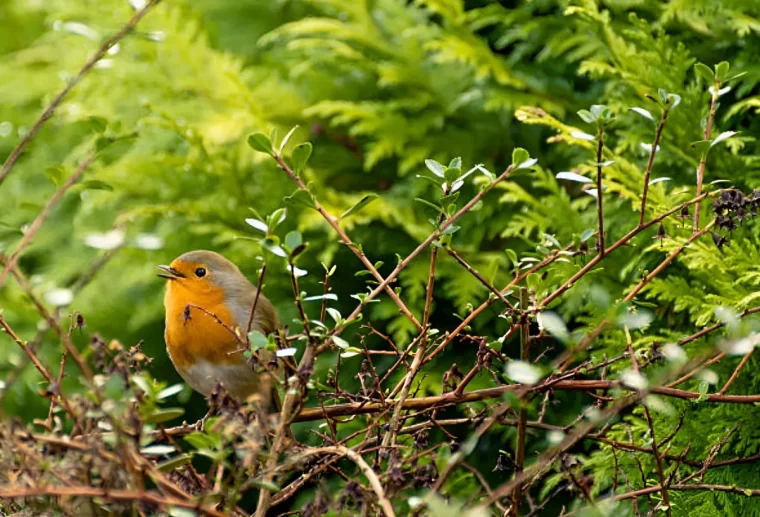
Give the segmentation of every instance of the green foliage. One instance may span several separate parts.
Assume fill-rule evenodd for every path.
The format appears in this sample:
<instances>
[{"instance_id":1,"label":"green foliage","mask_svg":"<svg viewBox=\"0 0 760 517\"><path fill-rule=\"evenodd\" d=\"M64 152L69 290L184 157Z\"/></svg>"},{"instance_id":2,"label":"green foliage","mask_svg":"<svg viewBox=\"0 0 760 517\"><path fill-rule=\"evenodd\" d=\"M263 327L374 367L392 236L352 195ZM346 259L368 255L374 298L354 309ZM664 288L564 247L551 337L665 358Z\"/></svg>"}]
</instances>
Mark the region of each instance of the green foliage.
<instances>
[{"instance_id":1,"label":"green foliage","mask_svg":"<svg viewBox=\"0 0 760 517\"><path fill-rule=\"evenodd\" d=\"M282 322L300 332L286 258L298 258L302 299L311 317L317 316L325 268L332 271L328 313L346 316L377 283L314 208L316 199L384 276L440 225L439 215L450 216L510 166L516 169L490 195L445 231L440 245L453 248L492 284L500 288L534 264L567 248L552 266L524 281L539 301L573 276L593 252L597 219L593 183L601 166L607 244L637 227L647 161L662 112L668 117L652 170L645 215L646 221L694 197L695 169L706 159L705 190L734 186L748 193L760 183L760 148L758 144L760 11L754 2L738 0L656 1L533 0L505 7L496 1L238 1L163 2L75 87L0 187L0 252L11 253L45 202L91 151L97 155L81 182L66 194L19 261L34 291L67 327L73 309L85 315L86 329L130 345L142 340L151 362L140 389L148 394L141 415L153 424L200 418L206 409L198 394L183 408L163 408L167 385L179 380L164 351L162 293L152 268L192 249L215 249L237 263L252 281L266 261L265 292L277 307ZM126 0L29 2L8 0L0 8L0 153L4 158L105 37L134 13ZM637 309L656 315L647 330L611 326L590 348L591 360L620 355L630 330L632 346L642 355L717 322L721 307L738 312L760 305L760 247L756 222L747 219L718 253L709 238L696 241L634 298ZM691 219L664 219L665 239L654 240L656 225L607 259L548 308L568 325L557 337L572 343L609 314L630 309L620 303L635 285L691 235ZM657 437L666 436L685 412L682 430L672 439L671 455L690 447L694 458L703 458L735 422L754 420L757 407L668 400L669 407L654 414ZM448 254L439 253L430 327L444 334L492 294ZM657 483L652 454L614 455L610 446L588 443L579 472L594 476L593 496L610 496L618 460L622 492ZM30 420L47 417L47 402L38 398L39 376L7 338L0 349L0 379L19 377L0 386L3 412ZM2 314L25 339L34 340L44 364L57 364L61 345L52 330L40 330L33 302L11 278L0 291ZM760 512L756 498L713 492L674 492L673 515L748 515ZM364 317L403 349L411 345L417 330L386 294L366 308ZM415 316L424 313L430 252L426 251L401 272L395 287ZM475 361L465 344L456 344L435 359L416 388L420 397L444 392L441 376L456 362L466 372ZM340 381L359 393L357 323L335 342L340 350L315 366L321 383L340 355L349 364ZM491 472L500 447L514 436L507 428L492 431L469 460L495 484L505 481ZM647 442L650 430L640 408L625 414L607 435L615 441ZM709 470L704 482L757 488L756 463ZM184 438L194 451L164 466L170 470L196 454L223 461L223 438L200 432ZM760 450L760 430L742 425L721 450L721 458L754 454ZM490 308L470 325L470 334L499 337L510 327L505 314ZM562 394L546 420L567 425L589 401ZM754 356L730 389L746 395L760 391ZM461 495L479 486L473 475L460 472L446 484ZM725 333L690 343L684 349L690 358L727 338ZM280 153L311 192L298 189L270 156ZM739 361L734 355L711 367L723 385ZM544 497L568 478L558 469L534 492ZM720 97L712 135L705 136L712 87ZM68 364L64 387L82 390L75 368ZM529 452L549 447L544 435L529 438ZM744 318L742 334L760 330L760 320ZM75 330L71 337L80 350L88 350L87 336ZM516 339L499 344L510 357L518 357ZM254 349L274 346L262 334L253 334ZM480 373L470 387L491 387L493 379ZM598 131L605 137L602 164L596 158ZM712 218L709 201L702 205L702 227ZM622 362L609 367L614 376L631 366ZM380 348L384 341L372 334L365 345ZM568 494L563 501L578 509L581 499ZM699 379L690 379L681 387L698 391ZM540 400L528 408L535 418ZM472 430L456 429L463 440Z\"/></svg>"}]
</instances>

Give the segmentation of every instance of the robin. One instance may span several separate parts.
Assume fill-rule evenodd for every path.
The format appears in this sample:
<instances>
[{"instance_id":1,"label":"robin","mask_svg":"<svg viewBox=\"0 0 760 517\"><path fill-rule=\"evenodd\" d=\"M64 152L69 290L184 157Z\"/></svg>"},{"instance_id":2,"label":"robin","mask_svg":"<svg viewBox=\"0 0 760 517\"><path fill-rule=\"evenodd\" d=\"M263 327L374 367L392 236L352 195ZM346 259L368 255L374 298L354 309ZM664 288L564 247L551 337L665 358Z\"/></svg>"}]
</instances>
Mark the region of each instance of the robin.
<instances>
[{"instance_id":1,"label":"robin","mask_svg":"<svg viewBox=\"0 0 760 517\"><path fill-rule=\"evenodd\" d=\"M233 397L242 401L253 395L258 395L262 408L270 412L278 409L279 403L273 375L264 369L251 367L243 353L246 349L243 339L249 324L250 314L258 289L248 281L236 265L218 253L204 250L186 252L167 265L158 266L161 271L158 276L168 279L164 301L166 316L165 340L169 356L179 374L193 389L207 397L220 383ZM249 329L266 335L279 329L279 323L275 309L269 300L261 293Z\"/></svg>"}]
</instances>

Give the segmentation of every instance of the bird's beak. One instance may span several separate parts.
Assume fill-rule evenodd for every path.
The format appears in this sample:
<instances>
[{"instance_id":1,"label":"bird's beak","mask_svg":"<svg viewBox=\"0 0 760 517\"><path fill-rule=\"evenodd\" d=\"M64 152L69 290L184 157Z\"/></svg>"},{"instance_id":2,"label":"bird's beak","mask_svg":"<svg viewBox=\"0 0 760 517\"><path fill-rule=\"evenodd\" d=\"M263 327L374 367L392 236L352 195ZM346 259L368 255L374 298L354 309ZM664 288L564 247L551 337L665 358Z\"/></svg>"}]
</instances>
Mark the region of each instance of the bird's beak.
<instances>
[{"instance_id":1,"label":"bird's beak","mask_svg":"<svg viewBox=\"0 0 760 517\"><path fill-rule=\"evenodd\" d=\"M156 267L162 271L162 272L156 274L160 277L172 280L186 277L181 272L167 265L160 265Z\"/></svg>"}]
</instances>

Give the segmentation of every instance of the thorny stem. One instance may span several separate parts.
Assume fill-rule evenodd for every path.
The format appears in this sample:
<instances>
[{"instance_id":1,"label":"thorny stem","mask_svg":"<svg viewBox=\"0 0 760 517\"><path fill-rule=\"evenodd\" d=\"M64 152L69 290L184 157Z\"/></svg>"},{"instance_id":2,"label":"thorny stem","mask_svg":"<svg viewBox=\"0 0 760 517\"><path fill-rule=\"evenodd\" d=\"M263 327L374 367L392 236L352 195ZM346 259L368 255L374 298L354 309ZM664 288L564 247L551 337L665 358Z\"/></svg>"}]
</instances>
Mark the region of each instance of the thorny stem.
<instances>
[{"instance_id":1,"label":"thorny stem","mask_svg":"<svg viewBox=\"0 0 760 517\"><path fill-rule=\"evenodd\" d=\"M668 104L663 108L660 120L657 127L652 145L646 170L644 180L640 213L639 226L642 226L644 223L647 198L651 173L653 168L654 160L659 146L659 142L668 116L670 107L669 104L670 100L668 99Z\"/></svg>"},{"instance_id":2,"label":"thorny stem","mask_svg":"<svg viewBox=\"0 0 760 517\"><path fill-rule=\"evenodd\" d=\"M713 87L713 92L707 122L705 128L704 137L705 141L710 139L712 127L714 121L720 86L720 81L716 78ZM697 173L696 195L700 196L702 192L703 181L707 157L707 153L703 153L698 166ZM700 203L695 204L693 231L695 233L699 231Z\"/></svg>"}]
</instances>

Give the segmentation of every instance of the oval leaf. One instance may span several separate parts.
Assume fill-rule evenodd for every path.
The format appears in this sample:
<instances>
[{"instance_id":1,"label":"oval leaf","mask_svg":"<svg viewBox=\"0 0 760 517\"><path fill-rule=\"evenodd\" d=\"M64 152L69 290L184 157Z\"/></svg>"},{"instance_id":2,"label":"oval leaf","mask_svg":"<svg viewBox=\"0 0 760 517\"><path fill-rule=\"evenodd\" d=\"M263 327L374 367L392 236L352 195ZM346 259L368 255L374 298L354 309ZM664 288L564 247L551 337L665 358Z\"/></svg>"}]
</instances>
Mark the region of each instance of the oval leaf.
<instances>
[{"instance_id":1,"label":"oval leaf","mask_svg":"<svg viewBox=\"0 0 760 517\"><path fill-rule=\"evenodd\" d=\"M273 154L273 149L271 141L267 136L262 133L255 133L248 136L247 142L250 147L257 151L268 154Z\"/></svg>"},{"instance_id":2,"label":"oval leaf","mask_svg":"<svg viewBox=\"0 0 760 517\"><path fill-rule=\"evenodd\" d=\"M366 195L359 201L347 210L340 216L339 220L343 219L358 212L379 197L377 194L372 193Z\"/></svg>"},{"instance_id":3,"label":"oval leaf","mask_svg":"<svg viewBox=\"0 0 760 517\"><path fill-rule=\"evenodd\" d=\"M561 172L556 175L556 178L559 179L583 183L590 183L594 180L573 172L565 171L567 172Z\"/></svg>"}]
</instances>

